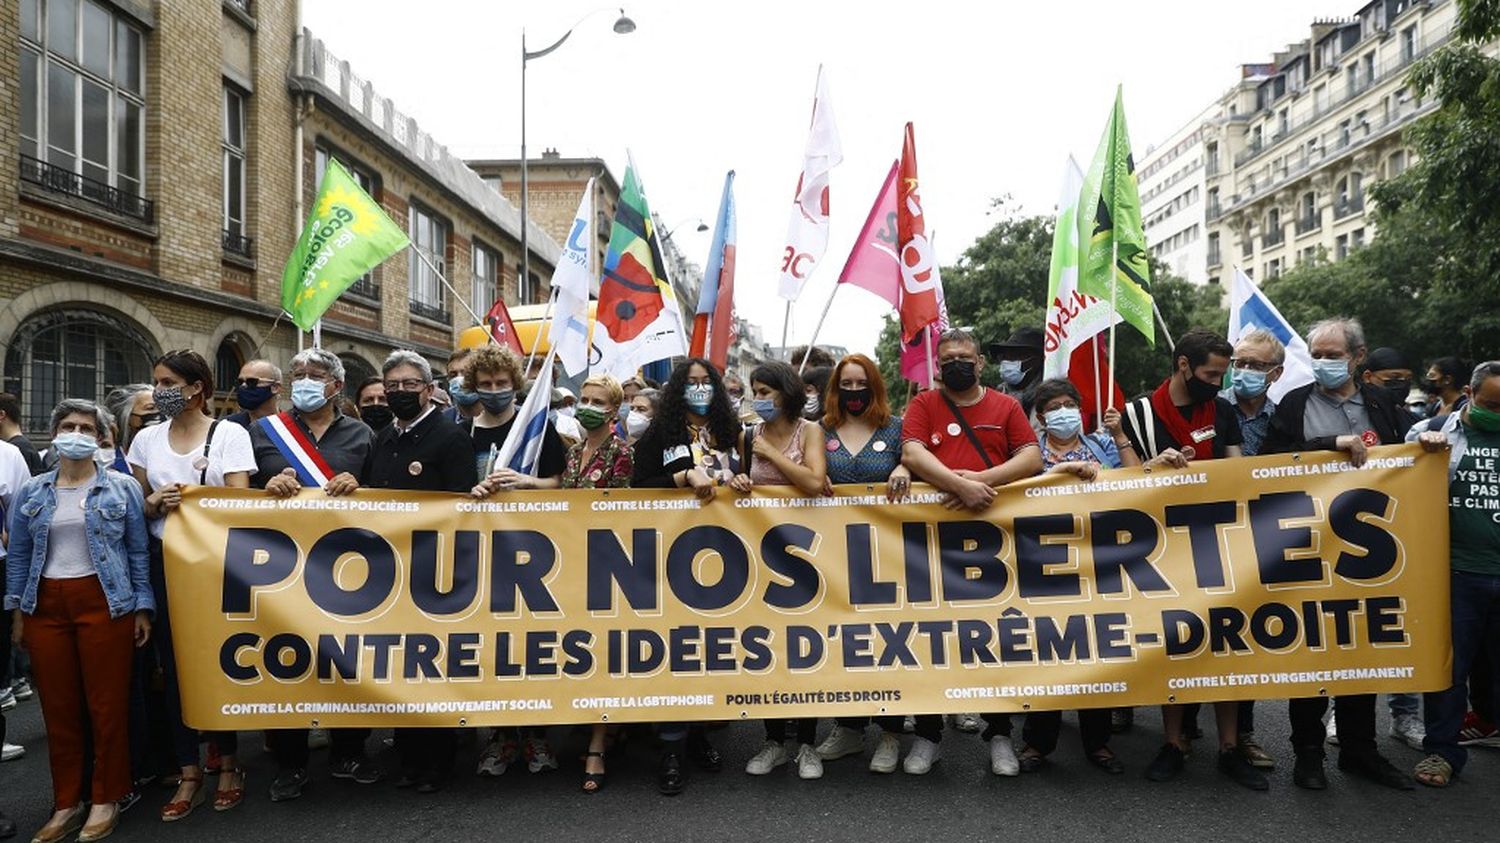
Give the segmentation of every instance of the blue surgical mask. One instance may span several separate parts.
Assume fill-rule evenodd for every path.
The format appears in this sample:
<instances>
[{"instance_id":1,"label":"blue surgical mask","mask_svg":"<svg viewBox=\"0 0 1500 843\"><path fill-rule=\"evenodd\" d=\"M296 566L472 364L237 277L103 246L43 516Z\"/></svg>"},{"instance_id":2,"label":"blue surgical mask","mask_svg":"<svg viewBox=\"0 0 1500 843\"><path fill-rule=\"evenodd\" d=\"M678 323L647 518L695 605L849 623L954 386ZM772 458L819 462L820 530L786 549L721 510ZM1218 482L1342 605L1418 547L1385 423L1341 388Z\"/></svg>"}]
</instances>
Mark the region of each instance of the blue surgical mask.
<instances>
[{"instance_id":1,"label":"blue surgical mask","mask_svg":"<svg viewBox=\"0 0 1500 843\"><path fill-rule=\"evenodd\" d=\"M52 448L62 457L75 460L92 459L98 449L98 443L95 436L76 431L62 433L55 436L52 442Z\"/></svg>"},{"instance_id":2,"label":"blue surgical mask","mask_svg":"<svg viewBox=\"0 0 1500 843\"><path fill-rule=\"evenodd\" d=\"M328 401L325 391L325 384L308 378L294 380L292 384L292 404L299 412L306 413L316 412L324 406Z\"/></svg>"},{"instance_id":3,"label":"blue surgical mask","mask_svg":"<svg viewBox=\"0 0 1500 843\"><path fill-rule=\"evenodd\" d=\"M1025 374L1022 361L1016 360L1002 360L999 364L999 369L1001 378L1008 386L1017 386L1024 380Z\"/></svg>"},{"instance_id":4,"label":"blue surgical mask","mask_svg":"<svg viewBox=\"0 0 1500 843\"><path fill-rule=\"evenodd\" d=\"M1239 398L1248 399L1256 398L1264 394L1268 387L1266 373L1244 369L1236 368L1233 372L1232 380L1234 392Z\"/></svg>"},{"instance_id":5,"label":"blue surgical mask","mask_svg":"<svg viewBox=\"0 0 1500 843\"><path fill-rule=\"evenodd\" d=\"M1059 440L1068 440L1078 435L1082 427L1082 420L1081 411L1074 407L1062 407L1045 413L1043 417L1047 432Z\"/></svg>"},{"instance_id":6,"label":"blue surgical mask","mask_svg":"<svg viewBox=\"0 0 1500 843\"><path fill-rule=\"evenodd\" d=\"M481 400L479 393L466 391L463 387L463 378L461 374L450 379L448 393L455 404L460 407L470 407Z\"/></svg>"},{"instance_id":7,"label":"blue surgical mask","mask_svg":"<svg viewBox=\"0 0 1500 843\"><path fill-rule=\"evenodd\" d=\"M708 411L713 395L713 384L687 384L684 389L684 398L689 410L698 415L705 415Z\"/></svg>"},{"instance_id":8,"label":"blue surgical mask","mask_svg":"<svg viewBox=\"0 0 1500 843\"><path fill-rule=\"evenodd\" d=\"M756 398L752 398L752 408L757 416L766 422L770 422L776 417L778 410L776 402L774 398L768 398L764 399Z\"/></svg>"},{"instance_id":9,"label":"blue surgical mask","mask_svg":"<svg viewBox=\"0 0 1500 843\"><path fill-rule=\"evenodd\" d=\"M1329 390L1338 389L1348 382L1351 376L1349 369L1349 360L1341 358L1321 358L1312 360L1312 366L1314 378L1318 385Z\"/></svg>"},{"instance_id":10,"label":"blue surgical mask","mask_svg":"<svg viewBox=\"0 0 1500 843\"><path fill-rule=\"evenodd\" d=\"M514 404L515 392L512 388L493 391L479 391L472 393L477 401L481 401L488 412L495 415L502 415Z\"/></svg>"}]
</instances>

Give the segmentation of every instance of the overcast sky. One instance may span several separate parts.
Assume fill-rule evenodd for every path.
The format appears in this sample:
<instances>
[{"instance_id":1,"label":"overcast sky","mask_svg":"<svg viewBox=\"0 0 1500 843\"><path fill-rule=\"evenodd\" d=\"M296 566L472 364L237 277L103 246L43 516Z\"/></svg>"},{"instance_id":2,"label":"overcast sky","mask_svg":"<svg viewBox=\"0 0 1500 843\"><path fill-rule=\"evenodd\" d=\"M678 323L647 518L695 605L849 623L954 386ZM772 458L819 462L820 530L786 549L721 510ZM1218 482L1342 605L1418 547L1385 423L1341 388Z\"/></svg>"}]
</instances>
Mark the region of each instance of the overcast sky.
<instances>
[{"instance_id":1,"label":"overcast sky","mask_svg":"<svg viewBox=\"0 0 1500 843\"><path fill-rule=\"evenodd\" d=\"M586 19L562 48L528 66L528 147L533 157L554 146L565 156L599 156L621 177L631 149L653 207L668 226L699 215L712 224L725 170L735 169L739 222L737 301L740 314L760 325L770 344L780 344L783 308L774 291L819 63L825 65L845 158L831 176L831 247L793 311L792 342L807 341L888 166L899 155L903 123L914 120L925 213L942 263L951 263L993 223L990 200L1003 196L1028 213L1050 213L1055 204L1064 160L1072 152L1086 168L1107 116L1116 83L1122 83L1134 150L1159 143L1235 82L1238 64L1268 61L1272 52L1307 36L1313 18L1354 15L1358 0L1259 0L1243 3L1166 0L1045 2L765 0L751 4L709 0L638 0L624 9L639 27L630 36L613 34L614 7ZM534 3L488 0L304 0L304 25L440 142L464 157L517 157L520 143L520 39L524 25L531 50L542 48L599 5L592 0L550 0ZM886 305L860 289L841 290L821 340L865 351L872 350ZM710 239L687 226L673 238L691 259L703 265Z\"/></svg>"}]
</instances>

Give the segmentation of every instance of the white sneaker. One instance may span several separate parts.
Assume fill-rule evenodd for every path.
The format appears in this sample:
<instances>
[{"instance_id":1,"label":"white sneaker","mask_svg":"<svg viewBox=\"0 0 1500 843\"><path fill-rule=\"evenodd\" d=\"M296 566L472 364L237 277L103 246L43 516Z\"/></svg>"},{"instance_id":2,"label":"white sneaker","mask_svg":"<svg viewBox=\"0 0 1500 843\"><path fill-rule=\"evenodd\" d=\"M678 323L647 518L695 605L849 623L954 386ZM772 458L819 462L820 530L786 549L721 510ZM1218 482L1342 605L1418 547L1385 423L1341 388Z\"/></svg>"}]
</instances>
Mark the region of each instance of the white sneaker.
<instances>
[{"instance_id":1,"label":"white sneaker","mask_svg":"<svg viewBox=\"0 0 1500 843\"><path fill-rule=\"evenodd\" d=\"M954 726L957 731L968 733L975 733L980 732L983 728L983 724L979 715L975 713L961 713L954 716Z\"/></svg>"},{"instance_id":2,"label":"white sneaker","mask_svg":"<svg viewBox=\"0 0 1500 843\"><path fill-rule=\"evenodd\" d=\"M826 761L836 760L847 756L860 754L863 750L863 736L861 732L854 729L836 725L824 740L816 749L816 753L819 758Z\"/></svg>"},{"instance_id":3,"label":"white sneaker","mask_svg":"<svg viewBox=\"0 0 1500 843\"><path fill-rule=\"evenodd\" d=\"M898 765L900 750L900 740L893 734L882 731L880 739L870 762L869 768L872 773L888 774L893 773Z\"/></svg>"},{"instance_id":4,"label":"white sneaker","mask_svg":"<svg viewBox=\"0 0 1500 843\"><path fill-rule=\"evenodd\" d=\"M1329 716L1326 725L1326 742L1331 745L1337 746L1339 743L1336 724L1336 712L1332 712Z\"/></svg>"},{"instance_id":5,"label":"white sneaker","mask_svg":"<svg viewBox=\"0 0 1500 843\"><path fill-rule=\"evenodd\" d=\"M503 775L516 758L518 751L516 743L504 736L496 729L481 756L477 770L477 775L488 777L499 777Z\"/></svg>"},{"instance_id":6,"label":"white sneaker","mask_svg":"<svg viewBox=\"0 0 1500 843\"><path fill-rule=\"evenodd\" d=\"M16 696L8 686L0 690L0 711L7 711L15 708L18 703Z\"/></svg>"},{"instance_id":7,"label":"white sneaker","mask_svg":"<svg viewBox=\"0 0 1500 843\"><path fill-rule=\"evenodd\" d=\"M991 739L991 768L993 775L1013 777L1020 774L1020 765L1010 736L999 735Z\"/></svg>"},{"instance_id":8,"label":"white sneaker","mask_svg":"<svg viewBox=\"0 0 1500 843\"><path fill-rule=\"evenodd\" d=\"M941 759L940 744L918 736L913 742L910 750L903 763L903 769L905 773L913 775L924 775L931 771L932 766Z\"/></svg>"},{"instance_id":9,"label":"white sneaker","mask_svg":"<svg viewBox=\"0 0 1500 843\"><path fill-rule=\"evenodd\" d=\"M1425 725L1422 719L1416 715L1404 714L1393 718L1389 735L1400 740L1414 749L1421 750L1425 736Z\"/></svg>"},{"instance_id":10,"label":"white sneaker","mask_svg":"<svg viewBox=\"0 0 1500 843\"><path fill-rule=\"evenodd\" d=\"M768 740L757 754L749 760L746 766L746 773L752 775L765 775L770 773L773 769L786 763L788 759L786 749L782 743Z\"/></svg>"},{"instance_id":11,"label":"white sneaker","mask_svg":"<svg viewBox=\"0 0 1500 843\"><path fill-rule=\"evenodd\" d=\"M534 774L558 769L559 765L546 738L528 738L525 742L525 754L529 772Z\"/></svg>"},{"instance_id":12,"label":"white sneaker","mask_svg":"<svg viewBox=\"0 0 1500 843\"><path fill-rule=\"evenodd\" d=\"M911 715L904 715L902 723L902 729L904 733L911 734L915 732L916 725L915 722L915 716Z\"/></svg>"},{"instance_id":13,"label":"white sneaker","mask_svg":"<svg viewBox=\"0 0 1500 843\"><path fill-rule=\"evenodd\" d=\"M0 762L7 762L18 759L24 756L26 751L24 746L13 744L6 742L0 749Z\"/></svg>"},{"instance_id":14,"label":"white sneaker","mask_svg":"<svg viewBox=\"0 0 1500 843\"><path fill-rule=\"evenodd\" d=\"M820 779L823 775L823 761L819 756L816 750L809 744L801 744L796 757L797 773L799 778L805 780Z\"/></svg>"}]
</instances>

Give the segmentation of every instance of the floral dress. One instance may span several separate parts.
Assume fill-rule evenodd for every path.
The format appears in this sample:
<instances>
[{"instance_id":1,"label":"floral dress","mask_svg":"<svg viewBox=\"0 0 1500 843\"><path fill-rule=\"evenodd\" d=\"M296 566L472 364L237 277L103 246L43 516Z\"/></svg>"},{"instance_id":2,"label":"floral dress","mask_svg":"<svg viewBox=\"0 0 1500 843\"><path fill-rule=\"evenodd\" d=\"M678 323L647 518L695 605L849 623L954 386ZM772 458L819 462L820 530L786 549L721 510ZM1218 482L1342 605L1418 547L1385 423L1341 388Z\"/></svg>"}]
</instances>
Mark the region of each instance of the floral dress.
<instances>
[{"instance_id":1,"label":"floral dress","mask_svg":"<svg viewBox=\"0 0 1500 843\"><path fill-rule=\"evenodd\" d=\"M616 434L611 434L587 463L583 464L583 455L586 443L581 441L571 446L567 453L565 469L561 477L561 488L622 488L630 486L633 468L633 452L631 447Z\"/></svg>"}]
</instances>

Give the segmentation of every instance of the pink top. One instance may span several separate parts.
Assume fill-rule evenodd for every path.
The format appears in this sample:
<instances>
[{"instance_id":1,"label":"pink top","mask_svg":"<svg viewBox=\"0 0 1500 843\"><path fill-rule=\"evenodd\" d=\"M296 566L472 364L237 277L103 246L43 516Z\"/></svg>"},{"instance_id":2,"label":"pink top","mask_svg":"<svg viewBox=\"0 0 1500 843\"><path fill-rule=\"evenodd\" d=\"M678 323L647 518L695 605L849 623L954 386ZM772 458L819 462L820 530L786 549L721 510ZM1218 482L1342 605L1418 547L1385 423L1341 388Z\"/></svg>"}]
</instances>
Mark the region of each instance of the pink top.
<instances>
[{"instance_id":1,"label":"pink top","mask_svg":"<svg viewBox=\"0 0 1500 843\"><path fill-rule=\"evenodd\" d=\"M755 485L791 485L791 482L775 464L764 458L752 458L750 470L748 476ZM804 465L803 442L804 426L810 422L799 416L794 427L788 443L782 452L792 463ZM753 427L753 435L757 438L763 435L764 423L759 423Z\"/></svg>"}]
</instances>

